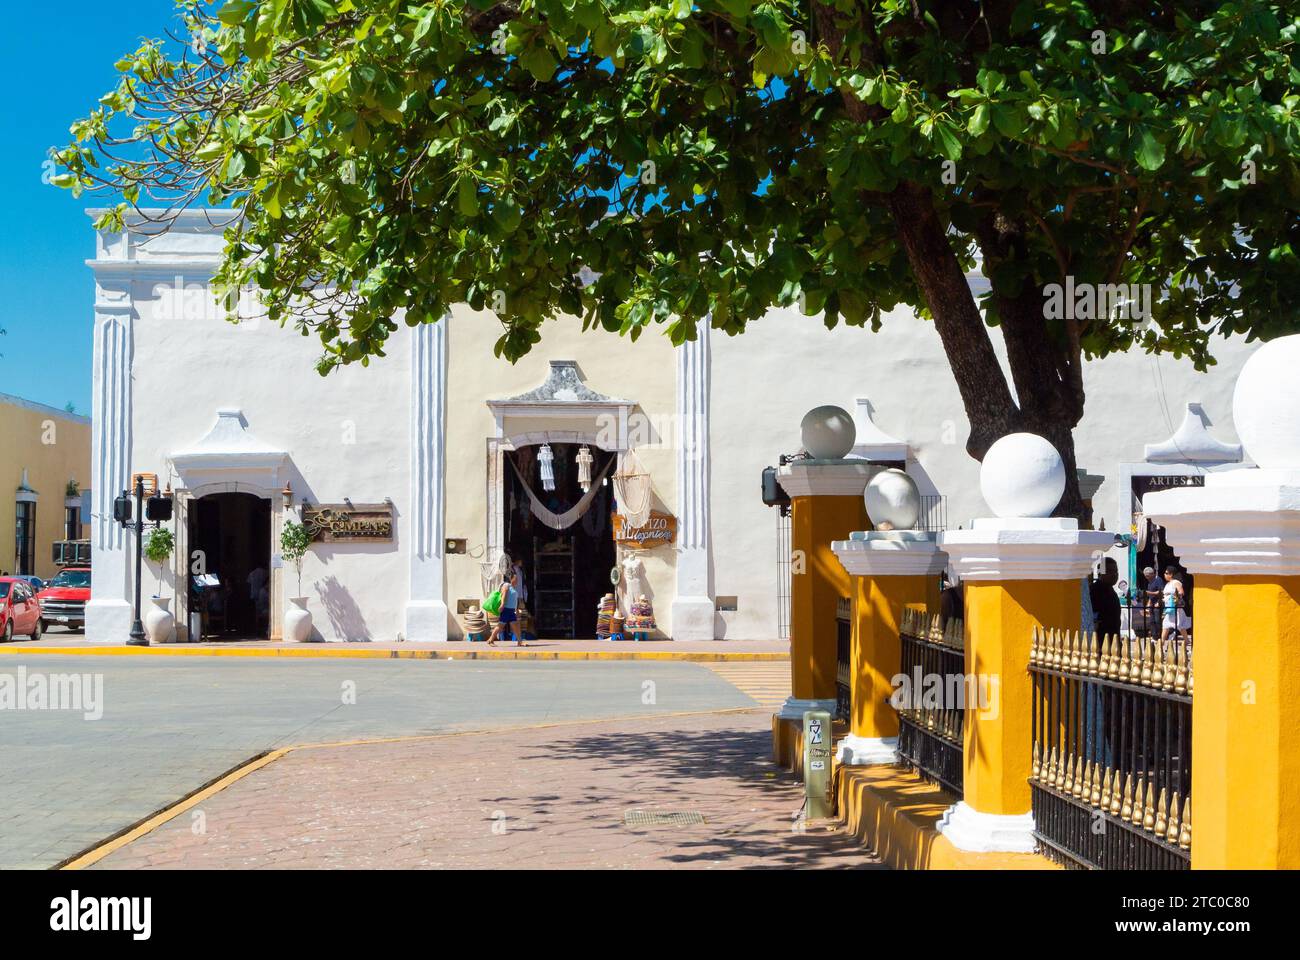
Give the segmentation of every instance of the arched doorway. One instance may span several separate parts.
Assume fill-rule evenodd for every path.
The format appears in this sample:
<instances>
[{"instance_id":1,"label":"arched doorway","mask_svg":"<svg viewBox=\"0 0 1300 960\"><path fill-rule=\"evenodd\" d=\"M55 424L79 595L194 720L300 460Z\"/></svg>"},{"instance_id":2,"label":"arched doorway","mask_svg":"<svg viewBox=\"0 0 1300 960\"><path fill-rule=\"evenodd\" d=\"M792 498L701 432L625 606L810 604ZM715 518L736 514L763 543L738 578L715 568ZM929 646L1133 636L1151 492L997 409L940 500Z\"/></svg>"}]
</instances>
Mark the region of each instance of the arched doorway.
<instances>
[{"instance_id":1,"label":"arched doorway","mask_svg":"<svg viewBox=\"0 0 1300 960\"><path fill-rule=\"evenodd\" d=\"M266 639L270 634L271 501L249 493L221 492L199 497L189 505L187 525L190 565L188 572L189 610L202 612L202 634L205 639Z\"/></svg>"},{"instance_id":2,"label":"arched doorway","mask_svg":"<svg viewBox=\"0 0 1300 960\"><path fill-rule=\"evenodd\" d=\"M522 564L525 574L523 598L534 618L539 638L594 638L600 596L613 589L608 575L617 561L611 521L614 502L613 487L608 478L615 468L616 454L583 444L558 442L543 445L533 444L502 452L505 468L504 486L503 549L514 561ZM544 446L549 451L554 490L546 491L540 481L538 457ZM578 454L584 449L592 458L589 475L594 482L589 495L579 482ZM587 507L569 524L560 528L547 524L544 514L553 517L580 508L585 499ZM541 501L541 516L529 491Z\"/></svg>"}]
</instances>

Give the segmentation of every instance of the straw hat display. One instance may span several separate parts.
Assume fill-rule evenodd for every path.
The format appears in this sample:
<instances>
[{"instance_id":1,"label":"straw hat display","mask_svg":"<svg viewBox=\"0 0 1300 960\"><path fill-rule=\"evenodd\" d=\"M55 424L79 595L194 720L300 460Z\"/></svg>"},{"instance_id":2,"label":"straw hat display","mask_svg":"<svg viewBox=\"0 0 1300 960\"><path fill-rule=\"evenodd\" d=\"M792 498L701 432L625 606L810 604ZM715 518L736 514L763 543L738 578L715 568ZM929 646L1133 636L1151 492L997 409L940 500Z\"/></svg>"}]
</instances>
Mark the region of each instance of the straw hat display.
<instances>
[{"instance_id":1,"label":"straw hat display","mask_svg":"<svg viewBox=\"0 0 1300 960\"><path fill-rule=\"evenodd\" d=\"M484 612L476 605L474 605L461 617L466 634L481 634L488 631L488 622Z\"/></svg>"}]
</instances>

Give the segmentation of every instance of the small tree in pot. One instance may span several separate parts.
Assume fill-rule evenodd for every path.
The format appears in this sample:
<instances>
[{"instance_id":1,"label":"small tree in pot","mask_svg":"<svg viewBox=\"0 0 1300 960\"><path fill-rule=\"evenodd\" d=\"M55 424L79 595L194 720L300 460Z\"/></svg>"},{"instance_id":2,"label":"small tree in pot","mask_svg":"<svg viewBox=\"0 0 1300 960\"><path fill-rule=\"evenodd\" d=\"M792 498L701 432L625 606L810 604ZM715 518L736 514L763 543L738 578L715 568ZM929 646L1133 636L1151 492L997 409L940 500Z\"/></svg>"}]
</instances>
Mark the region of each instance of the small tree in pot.
<instances>
[{"instance_id":1,"label":"small tree in pot","mask_svg":"<svg viewBox=\"0 0 1300 960\"><path fill-rule=\"evenodd\" d=\"M280 541L282 559L293 565L297 573L298 593L302 593L301 579L303 559L311 544L311 538L304 524L288 519L283 526ZM302 596L291 598L292 606L285 612L284 635L286 639L301 642L307 641L312 636L312 617L306 606L307 598Z\"/></svg>"},{"instance_id":2,"label":"small tree in pot","mask_svg":"<svg viewBox=\"0 0 1300 960\"><path fill-rule=\"evenodd\" d=\"M151 643L160 643L171 642L175 637L175 625L174 616L169 609L170 598L161 597L163 578L163 566L170 557L174 549L174 536L168 527L158 527L149 531L143 547L144 558L157 568L158 588L152 599L153 607L145 614L143 626Z\"/></svg>"},{"instance_id":3,"label":"small tree in pot","mask_svg":"<svg viewBox=\"0 0 1300 960\"><path fill-rule=\"evenodd\" d=\"M154 596L161 597L163 565L170 557L174 549L174 538L171 530L165 527L158 527L150 531L144 545L143 551L145 559L151 564L157 566L158 588Z\"/></svg>"}]
</instances>

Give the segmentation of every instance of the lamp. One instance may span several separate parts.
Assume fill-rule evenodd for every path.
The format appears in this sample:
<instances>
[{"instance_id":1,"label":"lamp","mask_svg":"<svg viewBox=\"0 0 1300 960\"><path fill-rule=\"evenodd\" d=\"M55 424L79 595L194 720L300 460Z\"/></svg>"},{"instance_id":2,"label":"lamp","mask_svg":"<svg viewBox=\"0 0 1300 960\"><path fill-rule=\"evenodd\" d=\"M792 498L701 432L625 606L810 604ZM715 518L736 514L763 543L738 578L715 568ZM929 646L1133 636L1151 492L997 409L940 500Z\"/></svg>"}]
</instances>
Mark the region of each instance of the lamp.
<instances>
[{"instance_id":1,"label":"lamp","mask_svg":"<svg viewBox=\"0 0 1300 960\"><path fill-rule=\"evenodd\" d=\"M291 507L293 500L293 492L289 481L286 481L281 493L285 507Z\"/></svg>"}]
</instances>

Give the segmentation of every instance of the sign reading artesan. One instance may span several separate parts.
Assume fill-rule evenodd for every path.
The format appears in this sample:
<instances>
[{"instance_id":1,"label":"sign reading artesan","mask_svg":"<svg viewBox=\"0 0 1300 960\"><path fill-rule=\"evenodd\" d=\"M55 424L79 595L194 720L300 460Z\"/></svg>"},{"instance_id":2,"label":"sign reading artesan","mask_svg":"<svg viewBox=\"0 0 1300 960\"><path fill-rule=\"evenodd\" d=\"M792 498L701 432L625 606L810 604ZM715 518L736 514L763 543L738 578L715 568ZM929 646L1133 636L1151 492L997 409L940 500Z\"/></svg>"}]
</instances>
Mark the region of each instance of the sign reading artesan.
<instances>
[{"instance_id":1,"label":"sign reading artesan","mask_svg":"<svg viewBox=\"0 0 1300 960\"><path fill-rule=\"evenodd\" d=\"M375 504L321 504L303 507L303 523L313 542L331 543L350 542L391 542L393 538L393 507L391 503Z\"/></svg>"},{"instance_id":2,"label":"sign reading artesan","mask_svg":"<svg viewBox=\"0 0 1300 960\"><path fill-rule=\"evenodd\" d=\"M644 526L631 527L623 514L613 514L613 534L615 542L624 546L636 549L646 549L673 543L675 539L677 520L674 516L653 511Z\"/></svg>"}]
</instances>

